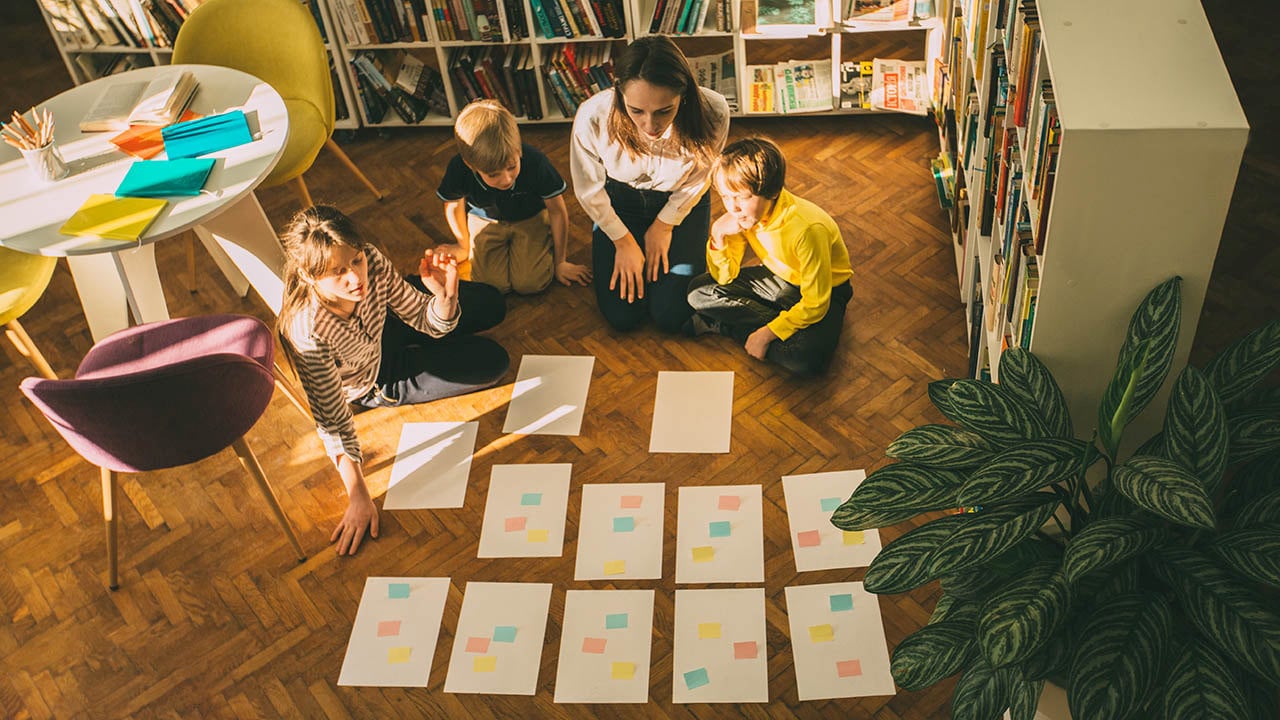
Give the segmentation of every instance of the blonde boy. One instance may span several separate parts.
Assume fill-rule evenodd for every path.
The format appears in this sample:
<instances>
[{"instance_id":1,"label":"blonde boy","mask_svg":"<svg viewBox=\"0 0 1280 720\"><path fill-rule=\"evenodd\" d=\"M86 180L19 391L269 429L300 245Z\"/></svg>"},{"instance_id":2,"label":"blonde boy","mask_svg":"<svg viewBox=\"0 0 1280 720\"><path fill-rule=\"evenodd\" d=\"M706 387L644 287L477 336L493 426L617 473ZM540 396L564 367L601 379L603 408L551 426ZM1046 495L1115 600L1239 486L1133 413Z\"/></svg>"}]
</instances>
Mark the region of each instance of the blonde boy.
<instances>
[{"instance_id":1,"label":"blonde boy","mask_svg":"<svg viewBox=\"0 0 1280 720\"><path fill-rule=\"evenodd\" d=\"M521 141L515 117L496 100L480 100L467 105L456 119L454 128L458 154L450 161L436 194L445 202L445 217L458 243L441 247L461 261L471 258L471 280L491 285L504 293L532 294L544 290L554 277L565 285L590 282L590 270L566 260L568 217L563 195L568 185L544 154Z\"/></svg>"},{"instance_id":2,"label":"blonde boy","mask_svg":"<svg viewBox=\"0 0 1280 720\"><path fill-rule=\"evenodd\" d=\"M727 211L712 225L707 257L708 273L692 279L688 299L695 312L686 328L690 335L714 331L735 338L753 358L771 361L799 375L819 374L829 365L842 332L846 306L851 298L851 263L840 230L830 215L809 201L794 196L784 188L786 162L779 148L764 138L748 138L726 145L713 169L713 183ZM742 261L748 244L762 264L743 268Z\"/></svg>"}]
</instances>

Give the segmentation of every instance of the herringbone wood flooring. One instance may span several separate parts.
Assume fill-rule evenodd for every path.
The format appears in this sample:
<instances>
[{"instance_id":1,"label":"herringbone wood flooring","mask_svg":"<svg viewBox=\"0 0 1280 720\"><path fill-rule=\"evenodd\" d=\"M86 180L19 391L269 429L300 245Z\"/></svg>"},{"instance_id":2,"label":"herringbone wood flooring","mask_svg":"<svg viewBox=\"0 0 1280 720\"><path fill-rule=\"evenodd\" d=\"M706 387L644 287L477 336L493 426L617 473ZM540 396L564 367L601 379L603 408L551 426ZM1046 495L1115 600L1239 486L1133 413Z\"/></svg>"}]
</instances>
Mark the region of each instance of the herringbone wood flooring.
<instances>
[{"instance_id":1,"label":"herringbone wood flooring","mask_svg":"<svg viewBox=\"0 0 1280 720\"><path fill-rule=\"evenodd\" d=\"M0 460L0 611L0 715L16 717L760 717L947 718L951 684L893 697L798 703L782 589L787 585L861 579L863 570L795 574L779 480L785 474L880 466L885 444L909 426L941 419L924 398L928 381L964 372L965 342L949 242L926 169L938 140L928 120L900 117L735 121L733 134L766 133L780 142L791 161L789 186L833 213L845 231L856 270L855 292L839 357L825 379L797 382L751 360L724 338L672 339L647 331L620 337L604 327L587 289L555 287L541 297L511 299L507 321L491 334L513 353L590 354L598 358L580 437L511 437L500 433L512 378L494 390L426 406L367 412L357 418L374 491L385 489L402 422L477 419L481 430L465 509L383 512L381 537L352 558L336 558L325 541L346 504L343 492L308 423L279 397L248 436L311 557L299 566L230 451L187 468L124 478L120 591L106 591L98 473L77 457L15 388L31 371L6 343L1 361ZM663 581L573 582L580 484L621 480L667 482L668 529L675 527L675 488L683 484L764 483L770 705L671 705L674 529L666 532ZM324 153L306 177L316 198L343 207L402 268L447 231L434 190L453 148L447 131L415 129L338 138L347 152L389 196L379 204ZM651 701L647 706L556 706L552 700L565 588L656 588ZM555 583L537 695L531 697L448 695L442 688L464 586L469 579ZM453 580L428 689L338 688L335 681L366 576L450 576ZM1280 255L1260 239L1275 237L1276 155L1259 126L1275 117L1251 113L1256 130L1224 239L1195 353L1201 358L1238 334L1258 307L1275 316ZM570 462L574 466L563 558L479 560L474 557L490 469L495 463ZM649 455L646 446L658 370L734 370L733 451L726 455ZM28 105L69 85L43 27L29 10L7 10L0 33L8 47L0 109ZM91 344L69 276L61 265L43 299L23 320L58 372L68 376ZM158 247L171 310L176 315L232 310L271 319L259 300L236 298L200 250L198 293L188 293L184 242L172 241ZM890 648L925 622L938 594L935 585L880 600ZM525 128L525 136L567 173L566 126ZM1237 81L1273 82L1259 51L1234 53L1223 43ZM292 192L277 187L258 194L277 226L298 206ZM571 199L573 258L586 263L587 222ZM1245 104L1269 96L1255 84L1240 88ZM911 527L907 524L881 532L888 541Z\"/></svg>"}]
</instances>

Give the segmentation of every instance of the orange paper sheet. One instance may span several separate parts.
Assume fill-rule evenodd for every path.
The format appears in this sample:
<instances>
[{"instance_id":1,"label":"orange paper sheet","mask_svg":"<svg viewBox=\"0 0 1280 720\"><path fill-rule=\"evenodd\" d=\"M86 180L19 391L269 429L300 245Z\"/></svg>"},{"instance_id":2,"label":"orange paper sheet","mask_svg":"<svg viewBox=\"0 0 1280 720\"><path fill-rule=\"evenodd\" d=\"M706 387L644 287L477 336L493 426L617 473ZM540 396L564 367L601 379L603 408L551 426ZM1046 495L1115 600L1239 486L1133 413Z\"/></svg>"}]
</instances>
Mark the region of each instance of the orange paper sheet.
<instances>
[{"instance_id":1,"label":"orange paper sheet","mask_svg":"<svg viewBox=\"0 0 1280 720\"><path fill-rule=\"evenodd\" d=\"M151 125L132 125L127 129L109 140L121 150L126 153L142 159L150 159L160 154L164 149L162 134L163 127ZM177 122L182 122L202 117L198 113L186 110Z\"/></svg>"}]
</instances>

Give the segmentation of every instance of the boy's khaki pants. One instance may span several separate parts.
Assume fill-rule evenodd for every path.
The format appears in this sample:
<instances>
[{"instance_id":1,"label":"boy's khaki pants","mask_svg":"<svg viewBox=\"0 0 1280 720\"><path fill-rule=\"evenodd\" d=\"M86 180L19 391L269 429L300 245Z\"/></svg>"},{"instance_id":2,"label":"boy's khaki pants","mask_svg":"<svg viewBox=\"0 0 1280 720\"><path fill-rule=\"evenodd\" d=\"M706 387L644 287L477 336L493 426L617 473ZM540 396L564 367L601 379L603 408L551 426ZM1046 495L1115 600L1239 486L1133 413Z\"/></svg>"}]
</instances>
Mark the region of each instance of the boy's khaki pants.
<instances>
[{"instance_id":1,"label":"boy's khaki pants","mask_svg":"<svg viewBox=\"0 0 1280 720\"><path fill-rule=\"evenodd\" d=\"M494 221L468 213L468 225L471 237L472 252L471 263L471 280L493 286L503 293L531 294L540 292L547 288L554 277L554 261L547 213L544 211L528 219L515 222Z\"/></svg>"}]
</instances>

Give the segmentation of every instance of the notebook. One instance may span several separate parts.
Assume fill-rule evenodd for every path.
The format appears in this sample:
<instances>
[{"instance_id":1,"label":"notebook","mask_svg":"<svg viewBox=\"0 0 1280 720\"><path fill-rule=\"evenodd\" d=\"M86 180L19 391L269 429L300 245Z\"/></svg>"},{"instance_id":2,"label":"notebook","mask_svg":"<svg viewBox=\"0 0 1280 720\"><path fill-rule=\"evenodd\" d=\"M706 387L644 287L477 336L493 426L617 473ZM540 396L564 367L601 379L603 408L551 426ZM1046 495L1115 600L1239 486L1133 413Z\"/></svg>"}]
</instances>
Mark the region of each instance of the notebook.
<instances>
[{"instance_id":1,"label":"notebook","mask_svg":"<svg viewBox=\"0 0 1280 720\"><path fill-rule=\"evenodd\" d=\"M196 195L200 192L216 161L212 158L167 160L134 161L114 193L119 197L150 197L189 196Z\"/></svg>"},{"instance_id":2,"label":"notebook","mask_svg":"<svg viewBox=\"0 0 1280 720\"><path fill-rule=\"evenodd\" d=\"M253 141L245 115L240 109L168 126L161 132L169 159L177 159L195 157Z\"/></svg>"},{"instance_id":3,"label":"notebook","mask_svg":"<svg viewBox=\"0 0 1280 720\"><path fill-rule=\"evenodd\" d=\"M160 213L168 204L168 200L149 198L118 198L112 195L93 194L85 202L66 222L59 230L63 234L83 236L95 236L107 239L124 240L138 240Z\"/></svg>"}]
</instances>

